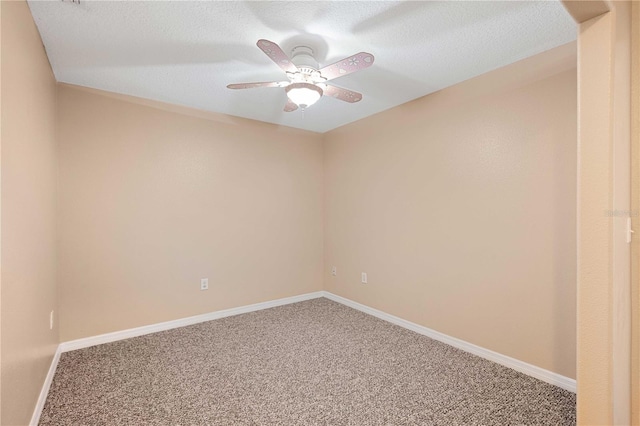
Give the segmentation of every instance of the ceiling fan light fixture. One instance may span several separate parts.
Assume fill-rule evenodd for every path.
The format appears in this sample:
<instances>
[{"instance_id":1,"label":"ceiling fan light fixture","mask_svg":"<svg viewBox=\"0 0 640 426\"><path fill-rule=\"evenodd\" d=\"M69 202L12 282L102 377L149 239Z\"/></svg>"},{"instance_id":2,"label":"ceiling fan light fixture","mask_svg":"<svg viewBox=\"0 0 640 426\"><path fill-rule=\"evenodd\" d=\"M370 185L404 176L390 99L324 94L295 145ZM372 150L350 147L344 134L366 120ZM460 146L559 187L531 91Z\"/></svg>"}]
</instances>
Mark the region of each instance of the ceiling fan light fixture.
<instances>
[{"instance_id":1,"label":"ceiling fan light fixture","mask_svg":"<svg viewBox=\"0 0 640 426\"><path fill-rule=\"evenodd\" d=\"M286 94L290 100L301 108L306 108L317 102L323 96L323 90L316 85L309 83L293 83L286 87Z\"/></svg>"}]
</instances>

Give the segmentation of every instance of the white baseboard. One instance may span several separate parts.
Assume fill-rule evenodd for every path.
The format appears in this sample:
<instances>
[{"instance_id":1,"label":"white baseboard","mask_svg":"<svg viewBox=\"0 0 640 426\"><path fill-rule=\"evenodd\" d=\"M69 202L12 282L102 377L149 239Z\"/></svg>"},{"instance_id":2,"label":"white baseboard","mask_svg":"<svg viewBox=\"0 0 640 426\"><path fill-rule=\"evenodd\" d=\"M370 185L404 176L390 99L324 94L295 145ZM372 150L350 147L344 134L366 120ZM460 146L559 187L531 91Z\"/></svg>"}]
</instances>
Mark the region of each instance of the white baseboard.
<instances>
[{"instance_id":1,"label":"white baseboard","mask_svg":"<svg viewBox=\"0 0 640 426\"><path fill-rule=\"evenodd\" d=\"M243 306L175 320L113 332L95 336L60 343L61 352L66 352L130 338L139 336L186 326L222 318L265 309L299 302L316 298L323 297L323 292L320 291L311 293Z\"/></svg>"},{"instance_id":2,"label":"white baseboard","mask_svg":"<svg viewBox=\"0 0 640 426\"><path fill-rule=\"evenodd\" d=\"M29 422L30 426L37 426L39 422L42 411L44 407L49 390L53 380L58 363L60 358L61 350L60 345L58 345L47 374L36 404L30 423Z\"/></svg>"},{"instance_id":3,"label":"white baseboard","mask_svg":"<svg viewBox=\"0 0 640 426\"><path fill-rule=\"evenodd\" d=\"M351 300L323 290L323 296L329 299L376 317L457 348L507 367L572 392L576 393L576 380L561 375L476 345L447 335L434 330L386 313Z\"/></svg>"}]
</instances>

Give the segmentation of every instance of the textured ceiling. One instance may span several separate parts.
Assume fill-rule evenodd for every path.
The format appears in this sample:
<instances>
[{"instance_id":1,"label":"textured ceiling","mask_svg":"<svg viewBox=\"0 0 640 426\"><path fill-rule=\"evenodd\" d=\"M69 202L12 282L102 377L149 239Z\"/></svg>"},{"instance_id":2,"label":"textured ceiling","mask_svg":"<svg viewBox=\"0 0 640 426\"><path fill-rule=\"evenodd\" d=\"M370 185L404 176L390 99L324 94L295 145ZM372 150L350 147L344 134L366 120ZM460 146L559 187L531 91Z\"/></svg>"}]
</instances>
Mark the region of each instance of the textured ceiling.
<instances>
[{"instance_id":1,"label":"textured ceiling","mask_svg":"<svg viewBox=\"0 0 640 426\"><path fill-rule=\"evenodd\" d=\"M102 1L34 1L29 4L45 45L53 69L58 81L315 131L324 132L422 96L518 60L575 40L577 27L558 1L384 2L327 2L293 1L288 2ZM286 80L285 75L255 44L260 37L274 41L287 52L299 44L314 48L316 58L322 67L361 50L375 55L375 64L370 68L333 80L333 84L363 93L363 100L353 105L326 97L305 111L283 112L286 96L283 88L232 90L225 88L228 83Z\"/></svg>"}]
</instances>

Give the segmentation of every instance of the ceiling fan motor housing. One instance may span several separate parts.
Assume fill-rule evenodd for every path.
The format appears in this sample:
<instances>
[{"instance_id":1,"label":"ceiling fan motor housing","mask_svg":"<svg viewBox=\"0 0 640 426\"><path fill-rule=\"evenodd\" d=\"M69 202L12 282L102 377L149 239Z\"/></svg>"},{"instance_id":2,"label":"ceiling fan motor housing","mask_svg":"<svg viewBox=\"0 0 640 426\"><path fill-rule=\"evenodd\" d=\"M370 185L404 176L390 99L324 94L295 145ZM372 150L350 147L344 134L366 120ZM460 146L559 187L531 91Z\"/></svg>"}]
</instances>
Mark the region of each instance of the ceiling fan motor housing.
<instances>
[{"instance_id":1,"label":"ceiling fan motor housing","mask_svg":"<svg viewBox=\"0 0 640 426\"><path fill-rule=\"evenodd\" d=\"M297 46L292 49L291 61L301 72L310 74L314 71L317 71L319 67L318 63L313 56L313 51L310 47L304 46Z\"/></svg>"}]
</instances>

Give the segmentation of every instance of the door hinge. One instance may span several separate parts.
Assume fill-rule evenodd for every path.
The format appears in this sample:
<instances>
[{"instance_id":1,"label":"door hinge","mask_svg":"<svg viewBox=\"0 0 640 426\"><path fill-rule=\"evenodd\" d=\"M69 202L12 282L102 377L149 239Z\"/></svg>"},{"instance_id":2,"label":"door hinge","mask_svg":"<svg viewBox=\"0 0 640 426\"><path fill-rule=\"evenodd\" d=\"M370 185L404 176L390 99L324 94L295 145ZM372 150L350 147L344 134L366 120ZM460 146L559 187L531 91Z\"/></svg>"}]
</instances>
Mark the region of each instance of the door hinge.
<instances>
[{"instance_id":1,"label":"door hinge","mask_svg":"<svg viewBox=\"0 0 640 426\"><path fill-rule=\"evenodd\" d=\"M631 218L627 218L626 240L627 243L631 243L632 239L632 235L634 232L632 228Z\"/></svg>"}]
</instances>

